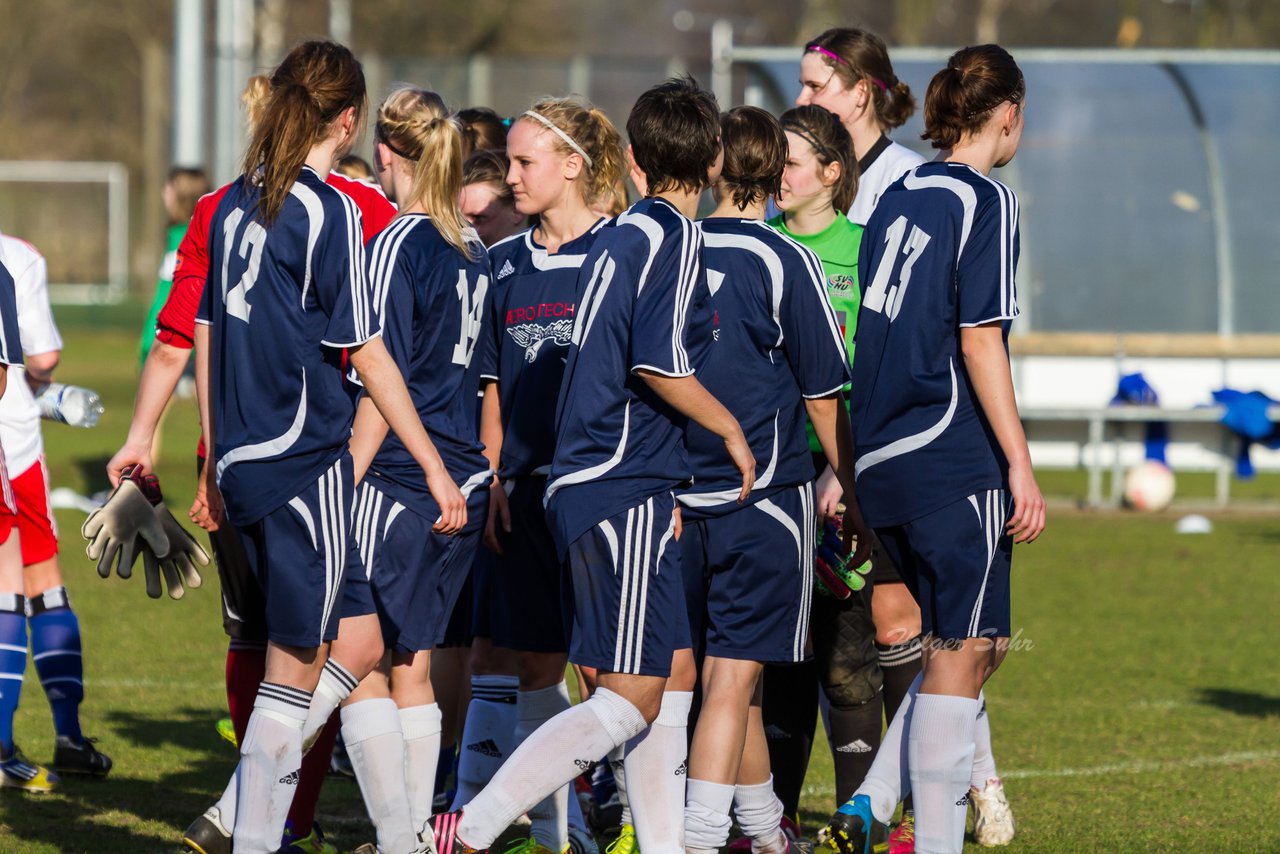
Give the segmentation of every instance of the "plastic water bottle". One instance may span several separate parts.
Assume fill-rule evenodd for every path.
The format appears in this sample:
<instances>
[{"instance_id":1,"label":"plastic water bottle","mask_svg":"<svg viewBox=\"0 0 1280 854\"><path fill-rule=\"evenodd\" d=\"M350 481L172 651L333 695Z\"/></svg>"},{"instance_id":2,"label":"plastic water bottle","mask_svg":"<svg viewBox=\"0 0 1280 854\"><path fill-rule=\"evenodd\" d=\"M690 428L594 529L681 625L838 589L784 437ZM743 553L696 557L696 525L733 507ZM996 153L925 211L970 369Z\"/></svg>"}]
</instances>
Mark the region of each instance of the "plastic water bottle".
<instances>
[{"instance_id":1,"label":"plastic water bottle","mask_svg":"<svg viewBox=\"0 0 1280 854\"><path fill-rule=\"evenodd\" d=\"M41 390L36 399L42 418L74 426L87 428L95 426L104 411L99 395L94 391L81 387L59 383L50 383Z\"/></svg>"}]
</instances>

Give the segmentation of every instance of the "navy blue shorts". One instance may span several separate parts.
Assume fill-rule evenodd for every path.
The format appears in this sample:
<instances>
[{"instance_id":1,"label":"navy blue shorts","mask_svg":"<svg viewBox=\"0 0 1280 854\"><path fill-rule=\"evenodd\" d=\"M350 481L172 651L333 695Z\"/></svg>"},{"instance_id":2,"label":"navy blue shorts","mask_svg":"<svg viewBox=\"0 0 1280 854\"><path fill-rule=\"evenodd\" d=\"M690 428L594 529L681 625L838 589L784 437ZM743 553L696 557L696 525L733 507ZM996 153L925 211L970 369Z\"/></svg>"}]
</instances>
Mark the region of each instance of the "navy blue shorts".
<instances>
[{"instance_id":1,"label":"navy blue shorts","mask_svg":"<svg viewBox=\"0 0 1280 854\"><path fill-rule=\"evenodd\" d=\"M484 548L477 560L477 574L484 570L490 577L492 589L478 609L487 611L487 623L495 646L526 652L565 653L568 649L562 591L564 570L547 523L543 501L547 480L544 476L515 477L503 485L507 491L512 530L509 534L498 527L498 540L505 553L500 556Z\"/></svg>"},{"instance_id":2,"label":"navy blue shorts","mask_svg":"<svg viewBox=\"0 0 1280 854\"><path fill-rule=\"evenodd\" d=\"M1004 532L1013 506L1006 490L985 490L906 524L875 529L882 545L897 567L921 609L923 634L942 640L977 637L1010 638L1010 581L1012 537Z\"/></svg>"},{"instance_id":3,"label":"navy blue shorts","mask_svg":"<svg viewBox=\"0 0 1280 854\"><path fill-rule=\"evenodd\" d=\"M813 572L816 525L813 483L787 489L725 515L684 523L680 542L690 625L696 647L706 655L768 663L794 663L804 661L813 586Z\"/></svg>"},{"instance_id":4,"label":"navy blue shorts","mask_svg":"<svg viewBox=\"0 0 1280 854\"><path fill-rule=\"evenodd\" d=\"M342 597L346 582L363 574L360 559L349 536L354 490L352 458L346 453L301 494L251 525L237 526L245 558L264 595L268 639L275 644L313 649L336 637L341 609L335 607Z\"/></svg>"},{"instance_id":5,"label":"navy blue shorts","mask_svg":"<svg viewBox=\"0 0 1280 854\"><path fill-rule=\"evenodd\" d=\"M594 526L571 544L568 551L570 595L565 607L573 613L569 657L572 662L607 672L668 677L674 651L691 647L681 572L680 549L674 538L674 497L663 492Z\"/></svg>"},{"instance_id":6,"label":"navy blue shorts","mask_svg":"<svg viewBox=\"0 0 1280 854\"><path fill-rule=\"evenodd\" d=\"M421 516L378 488L373 481L365 480L359 487L354 518L354 539L358 542L361 558L368 571L354 583L347 602L372 601L378 615L387 649L412 653L433 648L444 638L446 626L470 569L483 527L487 508L487 490L474 491L467 500L468 521L462 532L450 537L431 531L439 515L437 511Z\"/></svg>"}]
</instances>

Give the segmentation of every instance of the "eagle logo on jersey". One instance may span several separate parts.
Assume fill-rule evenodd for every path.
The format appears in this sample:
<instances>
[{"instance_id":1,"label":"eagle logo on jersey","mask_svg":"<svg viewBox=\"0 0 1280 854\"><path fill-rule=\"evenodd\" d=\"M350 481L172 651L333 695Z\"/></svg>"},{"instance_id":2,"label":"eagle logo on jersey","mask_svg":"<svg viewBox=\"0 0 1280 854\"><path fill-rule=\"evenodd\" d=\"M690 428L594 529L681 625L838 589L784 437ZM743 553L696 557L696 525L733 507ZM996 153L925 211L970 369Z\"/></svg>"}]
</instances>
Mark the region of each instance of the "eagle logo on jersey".
<instances>
[{"instance_id":1,"label":"eagle logo on jersey","mask_svg":"<svg viewBox=\"0 0 1280 854\"><path fill-rule=\"evenodd\" d=\"M530 363L534 362L541 347L546 341L551 340L557 345L566 347L570 344L573 330L573 319L565 318L546 325L527 323L508 327L506 331L518 345L525 348L525 360Z\"/></svg>"}]
</instances>

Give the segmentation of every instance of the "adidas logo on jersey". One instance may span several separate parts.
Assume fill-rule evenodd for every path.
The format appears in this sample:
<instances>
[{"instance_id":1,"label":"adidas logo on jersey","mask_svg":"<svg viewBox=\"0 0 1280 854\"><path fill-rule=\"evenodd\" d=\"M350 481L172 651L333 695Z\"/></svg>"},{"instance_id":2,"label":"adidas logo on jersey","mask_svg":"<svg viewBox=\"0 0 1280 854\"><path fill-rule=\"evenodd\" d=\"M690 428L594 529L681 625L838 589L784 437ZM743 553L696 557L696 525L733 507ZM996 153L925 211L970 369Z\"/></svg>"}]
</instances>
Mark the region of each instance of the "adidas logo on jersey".
<instances>
[{"instance_id":1,"label":"adidas logo on jersey","mask_svg":"<svg viewBox=\"0 0 1280 854\"><path fill-rule=\"evenodd\" d=\"M836 751L840 753L868 753L872 751L872 747L860 738L850 743L837 747Z\"/></svg>"},{"instance_id":2,"label":"adidas logo on jersey","mask_svg":"<svg viewBox=\"0 0 1280 854\"><path fill-rule=\"evenodd\" d=\"M502 758L504 754L493 739L487 739L483 741L467 745L467 749L488 757L495 758Z\"/></svg>"},{"instance_id":3,"label":"adidas logo on jersey","mask_svg":"<svg viewBox=\"0 0 1280 854\"><path fill-rule=\"evenodd\" d=\"M509 258L496 275L496 279L500 280L516 272Z\"/></svg>"},{"instance_id":4,"label":"adidas logo on jersey","mask_svg":"<svg viewBox=\"0 0 1280 854\"><path fill-rule=\"evenodd\" d=\"M297 786L299 779L299 772L296 770L279 779L278 782L280 785L293 786Z\"/></svg>"}]
</instances>

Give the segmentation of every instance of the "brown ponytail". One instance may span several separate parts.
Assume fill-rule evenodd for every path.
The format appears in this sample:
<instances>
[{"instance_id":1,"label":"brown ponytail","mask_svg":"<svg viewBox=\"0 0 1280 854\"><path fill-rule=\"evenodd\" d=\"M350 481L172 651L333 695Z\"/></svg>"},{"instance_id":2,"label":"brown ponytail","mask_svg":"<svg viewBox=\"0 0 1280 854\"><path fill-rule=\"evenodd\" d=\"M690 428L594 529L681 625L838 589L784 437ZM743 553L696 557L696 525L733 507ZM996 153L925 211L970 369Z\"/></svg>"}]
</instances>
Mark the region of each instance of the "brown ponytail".
<instances>
[{"instance_id":1,"label":"brown ponytail","mask_svg":"<svg viewBox=\"0 0 1280 854\"><path fill-rule=\"evenodd\" d=\"M905 123L915 111L916 103L909 87L895 75L885 43L880 37L871 32L855 28L833 28L825 31L807 43L805 49L820 56L840 79L846 89L851 89L860 81L864 81L879 125L886 130L898 127Z\"/></svg>"},{"instance_id":2,"label":"brown ponytail","mask_svg":"<svg viewBox=\"0 0 1280 854\"><path fill-rule=\"evenodd\" d=\"M580 184L583 200L590 206L611 193L627 171L624 149L619 132L605 114L599 109L571 98L544 98L533 104L529 109L551 123L584 150L590 162L584 161ZM558 135L551 132L552 142L561 154L566 155L576 152ZM528 116L521 116L516 120L533 122L539 129L550 130L541 122Z\"/></svg>"},{"instance_id":3,"label":"brown ponytail","mask_svg":"<svg viewBox=\"0 0 1280 854\"><path fill-rule=\"evenodd\" d=\"M348 107L356 108L357 127L363 122L366 105L365 82L361 66L349 49L334 42L314 41L300 44L291 51L271 75L269 93L262 104L259 120L254 123L244 161L244 172L248 182L262 188L255 215L266 225L274 223L312 147L325 138L333 123Z\"/></svg>"},{"instance_id":4,"label":"brown ponytail","mask_svg":"<svg viewBox=\"0 0 1280 854\"><path fill-rule=\"evenodd\" d=\"M815 105L806 105L788 110L779 117L783 130L792 132L806 140L813 149L818 160L824 167L834 162L841 166L840 176L831 189L833 206L837 211L846 212L851 208L857 192L858 178L857 160L854 155L851 136L840 120L832 113Z\"/></svg>"},{"instance_id":5,"label":"brown ponytail","mask_svg":"<svg viewBox=\"0 0 1280 854\"><path fill-rule=\"evenodd\" d=\"M400 200L402 208L408 208L415 202L420 203L444 239L468 258L475 258L475 243L466 239L470 227L459 209L458 200L463 184L463 133L458 121L451 116L442 98L432 91L405 86L391 93L380 108L375 129L377 139L387 145L397 155L414 163L412 184L409 198Z\"/></svg>"},{"instance_id":6,"label":"brown ponytail","mask_svg":"<svg viewBox=\"0 0 1280 854\"><path fill-rule=\"evenodd\" d=\"M730 193L733 202L739 211L778 194L787 158L787 141L781 124L768 112L755 107L739 106L721 115L721 135L724 157L720 180L721 189Z\"/></svg>"},{"instance_id":7,"label":"brown ponytail","mask_svg":"<svg viewBox=\"0 0 1280 854\"><path fill-rule=\"evenodd\" d=\"M980 130L990 118L993 110L1005 101L1020 105L1025 94L1025 83L1022 73L1011 55L999 45L990 44L965 48L952 55L945 68L937 72L931 80L926 93L924 113L925 131L921 138L931 141L934 148L945 150L954 148L964 136Z\"/></svg>"}]
</instances>

